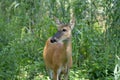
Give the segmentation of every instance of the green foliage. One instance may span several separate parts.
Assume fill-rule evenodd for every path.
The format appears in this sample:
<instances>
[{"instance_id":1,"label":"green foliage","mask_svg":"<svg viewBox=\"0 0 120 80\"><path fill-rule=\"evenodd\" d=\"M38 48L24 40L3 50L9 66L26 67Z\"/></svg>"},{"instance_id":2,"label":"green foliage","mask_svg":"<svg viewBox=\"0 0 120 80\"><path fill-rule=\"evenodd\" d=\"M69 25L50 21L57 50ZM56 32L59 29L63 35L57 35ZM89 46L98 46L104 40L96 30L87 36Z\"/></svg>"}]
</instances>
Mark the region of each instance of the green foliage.
<instances>
[{"instance_id":1,"label":"green foliage","mask_svg":"<svg viewBox=\"0 0 120 80\"><path fill-rule=\"evenodd\" d=\"M115 54L119 56L120 56L120 34L119 36L120 30L120 15L119 11L120 5L120 1L118 0L113 1L111 0L106 1L104 0L95 0L97 1L89 0L85 1L71 0L1 0L0 3L0 80L48 80L49 78L47 75L44 62L42 56L43 48L48 37L52 36L56 30L54 22L52 18L55 16L59 18L61 20L67 24L70 18L70 9L73 9L73 12L76 19L76 23L75 27L73 31L73 37L72 42L73 46L73 66L71 70L70 71L69 75L70 80L112 80L114 79L113 70L114 72L114 67L118 64L116 61ZM119 73L115 74L118 75Z\"/></svg>"}]
</instances>

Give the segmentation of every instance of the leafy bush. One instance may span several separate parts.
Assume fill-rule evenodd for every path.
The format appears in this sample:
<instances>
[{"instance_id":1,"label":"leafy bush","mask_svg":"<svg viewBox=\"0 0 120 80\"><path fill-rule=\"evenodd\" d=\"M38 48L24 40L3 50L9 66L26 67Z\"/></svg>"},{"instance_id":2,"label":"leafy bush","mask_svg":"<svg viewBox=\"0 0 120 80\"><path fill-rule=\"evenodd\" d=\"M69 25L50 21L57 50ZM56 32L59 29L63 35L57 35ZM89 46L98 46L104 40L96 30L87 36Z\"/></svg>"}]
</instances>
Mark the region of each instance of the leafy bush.
<instances>
[{"instance_id":1,"label":"leafy bush","mask_svg":"<svg viewBox=\"0 0 120 80\"><path fill-rule=\"evenodd\" d=\"M120 31L119 18L119 7L120 7L119 3L120 1L118 0L112 2L111 0L106 1L102 0L92 1L82 1L74 0L70 1L70 0L63 1L51 0L52 1L44 0L14 0L16 1L8 0L1 0L0 3L0 63L0 79L3 80L17 80L15 79L22 80L40 80L40 79L44 80L48 80L48 78L42 56L43 48L48 37L52 36L56 30L54 22L52 18L54 16L58 17L62 21L67 23L69 21L70 17L70 10L73 9L73 12L76 19L76 24L74 29L73 32L72 42L73 46L73 66L69 74L70 80L113 80L114 76L113 73L115 65L115 55L116 53L119 57L120 44L119 35ZM102 12L98 11L101 10Z\"/></svg>"}]
</instances>

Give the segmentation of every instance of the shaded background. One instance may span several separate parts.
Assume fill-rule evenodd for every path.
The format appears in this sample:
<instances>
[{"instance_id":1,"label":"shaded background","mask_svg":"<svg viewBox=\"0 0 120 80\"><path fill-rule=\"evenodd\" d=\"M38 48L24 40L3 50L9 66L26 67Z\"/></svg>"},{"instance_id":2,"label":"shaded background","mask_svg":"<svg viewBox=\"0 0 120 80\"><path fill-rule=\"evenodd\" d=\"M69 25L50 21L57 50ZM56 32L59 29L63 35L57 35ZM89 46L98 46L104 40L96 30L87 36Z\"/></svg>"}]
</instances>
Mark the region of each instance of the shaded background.
<instances>
[{"instance_id":1,"label":"shaded background","mask_svg":"<svg viewBox=\"0 0 120 80\"><path fill-rule=\"evenodd\" d=\"M117 60L116 55L120 57L120 0L0 0L0 80L47 80L48 78L42 56L43 48L48 37L52 36L56 31L56 26L52 17L55 16L65 23L68 23L70 19L70 10L73 10L74 15L76 19L76 23L75 27L73 31L73 37L72 41L73 47L73 66L69 74L70 76L70 80L113 80L115 76L116 78L117 76L116 80L120 79L117 75L120 76L119 71L120 73L120 70L114 70L115 66L115 65L119 65L120 68L120 61ZM114 75L113 71L114 72L118 73Z\"/></svg>"}]
</instances>

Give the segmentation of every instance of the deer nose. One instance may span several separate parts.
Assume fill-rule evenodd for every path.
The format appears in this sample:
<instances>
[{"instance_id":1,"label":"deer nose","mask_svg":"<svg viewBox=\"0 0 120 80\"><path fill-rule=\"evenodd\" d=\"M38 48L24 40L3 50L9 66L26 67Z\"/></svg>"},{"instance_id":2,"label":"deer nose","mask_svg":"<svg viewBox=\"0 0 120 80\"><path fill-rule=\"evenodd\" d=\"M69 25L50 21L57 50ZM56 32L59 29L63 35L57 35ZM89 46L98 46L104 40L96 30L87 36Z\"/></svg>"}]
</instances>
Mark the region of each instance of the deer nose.
<instances>
[{"instance_id":1,"label":"deer nose","mask_svg":"<svg viewBox=\"0 0 120 80\"><path fill-rule=\"evenodd\" d=\"M57 40L53 38L49 41L52 43L57 42Z\"/></svg>"}]
</instances>

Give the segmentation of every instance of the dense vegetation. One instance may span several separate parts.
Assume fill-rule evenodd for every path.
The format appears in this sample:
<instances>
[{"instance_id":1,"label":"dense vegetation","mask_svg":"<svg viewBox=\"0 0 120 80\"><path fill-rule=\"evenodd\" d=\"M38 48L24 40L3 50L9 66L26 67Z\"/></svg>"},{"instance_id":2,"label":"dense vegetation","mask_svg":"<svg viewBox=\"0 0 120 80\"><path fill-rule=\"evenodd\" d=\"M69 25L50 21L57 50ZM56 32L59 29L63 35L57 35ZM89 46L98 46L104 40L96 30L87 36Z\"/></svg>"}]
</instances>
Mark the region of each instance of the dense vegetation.
<instances>
[{"instance_id":1,"label":"dense vegetation","mask_svg":"<svg viewBox=\"0 0 120 80\"><path fill-rule=\"evenodd\" d=\"M55 24L52 18L54 16L58 17L62 22L68 23L68 22L70 18L70 10L73 10L74 15L76 19L76 23L75 27L73 31L73 37L72 41L73 47L73 66L69 74L70 76L70 80L114 80L114 76L115 77L116 80L120 80L120 70L114 70L116 64L118 69L119 67L120 69L120 60L117 59L116 56L120 57L120 0L0 0L0 80L48 80L48 76L46 72L45 67L42 56L43 48L48 37L52 36L55 33L56 29ZM114 75L114 71L116 74Z\"/></svg>"}]
</instances>

